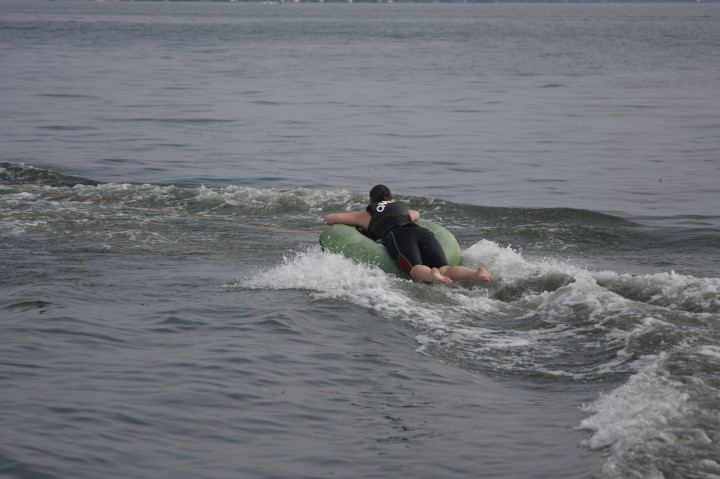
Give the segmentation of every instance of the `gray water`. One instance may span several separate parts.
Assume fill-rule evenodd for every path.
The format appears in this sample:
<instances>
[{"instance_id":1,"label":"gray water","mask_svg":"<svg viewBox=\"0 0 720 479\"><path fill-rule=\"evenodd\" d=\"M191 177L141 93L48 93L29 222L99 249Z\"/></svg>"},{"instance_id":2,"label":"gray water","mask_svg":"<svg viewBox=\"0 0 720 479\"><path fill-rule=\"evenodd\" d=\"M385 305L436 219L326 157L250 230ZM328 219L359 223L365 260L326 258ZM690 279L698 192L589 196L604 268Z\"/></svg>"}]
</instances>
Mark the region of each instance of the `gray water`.
<instances>
[{"instance_id":1,"label":"gray water","mask_svg":"<svg viewBox=\"0 0 720 479\"><path fill-rule=\"evenodd\" d=\"M551 4L543 5L281 4L139 2L0 2L0 139L0 476L17 478L458 477L518 478L537 477L720 477L718 402L720 254L717 177L720 169L720 7L715 4ZM497 279L489 285L417 285L320 250L316 239L325 213L363 208L369 187L381 182L458 237L467 266L486 265Z\"/></svg>"}]
</instances>

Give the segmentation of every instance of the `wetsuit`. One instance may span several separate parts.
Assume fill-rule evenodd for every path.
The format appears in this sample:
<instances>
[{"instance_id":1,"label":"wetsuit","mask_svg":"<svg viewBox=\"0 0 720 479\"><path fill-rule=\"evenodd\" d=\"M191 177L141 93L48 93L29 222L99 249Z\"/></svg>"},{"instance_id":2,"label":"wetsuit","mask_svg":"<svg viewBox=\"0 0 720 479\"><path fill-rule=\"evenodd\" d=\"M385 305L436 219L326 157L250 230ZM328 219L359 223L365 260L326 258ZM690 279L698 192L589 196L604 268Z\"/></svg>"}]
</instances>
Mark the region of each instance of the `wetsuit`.
<instances>
[{"instance_id":1,"label":"wetsuit","mask_svg":"<svg viewBox=\"0 0 720 479\"><path fill-rule=\"evenodd\" d=\"M369 235L376 240L381 240L390 254L404 272L409 275L413 267L419 264L439 268L448 264L444 251L432 232L413 223L410 214L408 205L399 201L392 200L369 204L367 211L371 213L371 219L368 230Z\"/></svg>"}]
</instances>

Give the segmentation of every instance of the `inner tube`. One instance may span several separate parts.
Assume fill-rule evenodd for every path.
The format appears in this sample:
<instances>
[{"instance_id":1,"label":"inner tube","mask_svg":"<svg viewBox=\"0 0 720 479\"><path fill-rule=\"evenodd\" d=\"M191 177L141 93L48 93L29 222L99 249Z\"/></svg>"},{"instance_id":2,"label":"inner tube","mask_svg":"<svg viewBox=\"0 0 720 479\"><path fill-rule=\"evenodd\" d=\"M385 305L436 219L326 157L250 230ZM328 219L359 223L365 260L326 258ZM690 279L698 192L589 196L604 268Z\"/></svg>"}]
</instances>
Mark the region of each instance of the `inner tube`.
<instances>
[{"instance_id":1,"label":"inner tube","mask_svg":"<svg viewBox=\"0 0 720 479\"><path fill-rule=\"evenodd\" d=\"M382 271L404 277L408 277L395 262L387 251L385 247L366 236L357 227L340 224L328 226L320 235L320 243L324 249L333 253L340 254L352 260L360 263L379 267ZM417 220L416 224L433 232L444 251L449 265L454 266L460 265L461 257L460 247L455 237L447 230L441 226L425 220Z\"/></svg>"}]
</instances>

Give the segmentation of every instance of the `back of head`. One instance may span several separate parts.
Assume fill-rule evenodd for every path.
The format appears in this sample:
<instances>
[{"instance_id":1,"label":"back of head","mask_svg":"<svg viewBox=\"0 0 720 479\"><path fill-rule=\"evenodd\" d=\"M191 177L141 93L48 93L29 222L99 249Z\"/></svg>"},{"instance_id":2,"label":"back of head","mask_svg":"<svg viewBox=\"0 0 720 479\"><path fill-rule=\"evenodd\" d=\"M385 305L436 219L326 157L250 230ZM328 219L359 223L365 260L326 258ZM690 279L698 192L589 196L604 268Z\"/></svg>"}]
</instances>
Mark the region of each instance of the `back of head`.
<instances>
[{"instance_id":1,"label":"back of head","mask_svg":"<svg viewBox=\"0 0 720 479\"><path fill-rule=\"evenodd\" d=\"M374 203L382 201L388 201L392 199L392 194L390 190L387 186L383 185L376 185L371 189L370 194L370 202Z\"/></svg>"}]
</instances>

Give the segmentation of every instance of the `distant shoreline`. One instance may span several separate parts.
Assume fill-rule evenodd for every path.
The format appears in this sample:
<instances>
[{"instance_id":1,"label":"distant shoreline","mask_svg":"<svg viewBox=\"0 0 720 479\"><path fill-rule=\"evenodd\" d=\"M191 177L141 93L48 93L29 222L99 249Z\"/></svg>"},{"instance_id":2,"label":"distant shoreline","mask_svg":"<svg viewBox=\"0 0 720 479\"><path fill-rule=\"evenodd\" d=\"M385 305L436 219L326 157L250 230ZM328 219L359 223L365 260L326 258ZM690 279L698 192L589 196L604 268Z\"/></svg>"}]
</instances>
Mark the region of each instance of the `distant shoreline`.
<instances>
[{"instance_id":1,"label":"distant shoreline","mask_svg":"<svg viewBox=\"0 0 720 479\"><path fill-rule=\"evenodd\" d=\"M301 3L329 3L340 4L345 3L390 4L394 3L413 4L437 4L441 3L456 4L671 4L720 3L720 0L36 0L40 1L54 1L65 2L72 1L79 2L83 1L90 2L162 2L185 3L245 3L268 4Z\"/></svg>"}]
</instances>

